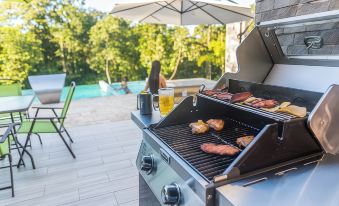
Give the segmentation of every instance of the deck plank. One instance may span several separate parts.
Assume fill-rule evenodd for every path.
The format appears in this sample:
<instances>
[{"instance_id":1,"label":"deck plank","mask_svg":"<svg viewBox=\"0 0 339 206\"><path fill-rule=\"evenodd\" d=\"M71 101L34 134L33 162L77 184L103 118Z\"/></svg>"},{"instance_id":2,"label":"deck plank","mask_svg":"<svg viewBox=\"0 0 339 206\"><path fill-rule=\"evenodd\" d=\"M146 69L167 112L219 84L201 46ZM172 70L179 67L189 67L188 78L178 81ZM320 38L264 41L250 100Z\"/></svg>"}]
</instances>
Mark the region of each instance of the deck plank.
<instances>
[{"instance_id":1,"label":"deck plank","mask_svg":"<svg viewBox=\"0 0 339 206\"><path fill-rule=\"evenodd\" d=\"M76 160L72 158L60 138L54 135L42 135L43 145L40 145L36 137L32 137L32 142L33 146L30 150L34 157L37 169L32 170L29 159L25 157L27 167L18 169L14 168L14 176L16 197L12 198L9 190L0 191L0 206L11 205L40 205L47 206L51 205L76 206L98 205L109 206L134 206L138 205L138 174L134 163L142 137L141 131L134 125L132 121L128 120L126 121L101 123L93 125L79 126L75 126L68 129L75 143L72 146L77 157ZM8 184L9 180L8 172L4 170L0 170L0 186ZM18 155L13 150L14 160L18 161ZM20 137L20 141L24 141L24 137Z\"/></svg>"}]
</instances>

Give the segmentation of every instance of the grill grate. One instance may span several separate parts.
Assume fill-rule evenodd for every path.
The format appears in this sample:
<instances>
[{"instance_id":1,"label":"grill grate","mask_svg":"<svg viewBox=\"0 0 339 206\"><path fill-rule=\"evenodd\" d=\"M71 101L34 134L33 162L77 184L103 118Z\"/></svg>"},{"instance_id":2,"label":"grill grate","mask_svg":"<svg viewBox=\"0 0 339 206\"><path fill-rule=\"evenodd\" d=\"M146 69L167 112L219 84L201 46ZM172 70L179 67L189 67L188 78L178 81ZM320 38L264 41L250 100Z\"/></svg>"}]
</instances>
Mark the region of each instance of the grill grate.
<instances>
[{"instance_id":1,"label":"grill grate","mask_svg":"<svg viewBox=\"0 0 339 206\"><path fill-rule=\"evenodd\" d=\"M184 124L159 128L151 128L152 132L193 168L208 181L212 181L214 176L219 175L233 162L236 157L222 156L204 153L199 147L204 143L211 143L222 144L224 143L210 133L195 135L191 134L191 129L188 124ZM236 139L243 136L252 135L256 136L259 132L259 130L239 122L226 118L228 119L224 119L225 123L224 129L216 134L228 143L236 146Z\"/></svg>"},{"instance_id":2,"label":"grill grate","mask_svg":"<svg viewBox=\"0 0 339 206\"><path fill-rule=\"evenodd\" d=\"M278 121L283 121L292 119L297 118L297 117L291 114L276 112L272 112L266 111L262 109L252 107L247 105L239 104L233 104L228 101L222 100L219 99L213 96L209 96L205 94L202 93L200 94L206 98L212 99L219 102L235 107L239 107L248 111L255 112L267 117L275 119Z\"/></svg>"}]
</instances>

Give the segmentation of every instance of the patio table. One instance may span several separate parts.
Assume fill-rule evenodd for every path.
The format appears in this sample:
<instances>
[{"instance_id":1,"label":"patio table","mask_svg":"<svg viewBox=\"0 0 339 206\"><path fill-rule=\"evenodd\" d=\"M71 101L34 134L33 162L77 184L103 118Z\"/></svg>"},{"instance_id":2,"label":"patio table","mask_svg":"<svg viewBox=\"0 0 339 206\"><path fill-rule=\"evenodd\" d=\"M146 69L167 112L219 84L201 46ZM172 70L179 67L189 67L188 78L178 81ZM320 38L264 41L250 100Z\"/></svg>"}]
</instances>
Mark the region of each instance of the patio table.
<instances>
[{"instance_id":1,"label":"patio table","mask_svg":"<svg viewBox=\"0 0 339 206\"><path fill-rule=\"evenodd\" d=\"M0 97L0 114L3 114L10 113L11 119L11 120L14 124L14 120L13 113L19 112L27 112L30 107L35 97L34 95L29 95L27 96L14 96L4 97ZM22 148L22 152L21 156L25 153L30 157L32 164L33 169L35 169L35 166L33 158L31 154L27 151L25 147L22 147L22 145L16 140L19 143ZM17 166L18 168L20 165L20 160Z\"/></svg>"},{"instance_id":2,"label":"patio table","mask_svg":"<svg viewBox=\"0 0 339 206\"><path fill-rule=\"evenodd\" d=\"M34 96L32 95L28 95L30 96L14 96L4 97L0 97L0 106L1 104L0 110L0 114L5 113L24 112L26 112L30 107L34 99Z\"/></svg>"}]
</instances>

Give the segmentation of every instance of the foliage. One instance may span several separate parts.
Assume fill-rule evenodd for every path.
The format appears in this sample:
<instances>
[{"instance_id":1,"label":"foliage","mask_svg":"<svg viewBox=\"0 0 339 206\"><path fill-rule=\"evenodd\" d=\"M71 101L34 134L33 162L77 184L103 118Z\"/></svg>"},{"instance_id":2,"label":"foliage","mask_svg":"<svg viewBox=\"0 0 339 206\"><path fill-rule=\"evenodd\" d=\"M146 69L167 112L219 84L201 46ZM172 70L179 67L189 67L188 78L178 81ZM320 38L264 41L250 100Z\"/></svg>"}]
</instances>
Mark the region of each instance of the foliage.
<instances>
[{"instance_id":1,"label":"foliage","mask_svg":"<svg viewBox=\"0 0 339 206\"><path fill-rule=\"evenodd\" d=\"M27 77L29 72L35 64L41 60L41 53L36 41L32 39L30 35L21 33L20 29L13 27L0 27L0 79L10 79L15 81L19 81L23 82ZM7 81L10 83L13 81Z\"/></svg>"},{"instance_id":2,"label":"foliage","mask_svg":"<svg viewBox=\"0 0 339 206\"><path fill-rule=\"evenodd\" d=\"M150 69L151 62L155 60L161 60L163 74L168 78L180 78L207 77L217 79L224 70L225 38L225 27L201 25L196 27L192 33L185 27L145 24L137 24L113 17L94 10L85 8L83 0L33 0L30 4L25 4L4 2L0 3L0 78L14 78L26 83L27 75L67 72L68 81L75 80L80 84L96 83L99 79L106 79L116 81L126 76L131 80L145 79Z\"/></svg>"},{"instance_id":3,"label":"foliage","mask_svg":"<svg viewBox=\"0 0 339 206\"><path fill-rule=\"evenodd\" d=\"M91 46L89 61L91 68L99 73L105 71L110 83L110 77L118 75L128 76L132 76L135 78L140 76L133 74L138 74L138 67L137 67L139 55L135 47L137 43L136 39L128 22L113 17L109 15L104 18L91 28L90 33L90 48Z\"/></svg>"}]
</instances>

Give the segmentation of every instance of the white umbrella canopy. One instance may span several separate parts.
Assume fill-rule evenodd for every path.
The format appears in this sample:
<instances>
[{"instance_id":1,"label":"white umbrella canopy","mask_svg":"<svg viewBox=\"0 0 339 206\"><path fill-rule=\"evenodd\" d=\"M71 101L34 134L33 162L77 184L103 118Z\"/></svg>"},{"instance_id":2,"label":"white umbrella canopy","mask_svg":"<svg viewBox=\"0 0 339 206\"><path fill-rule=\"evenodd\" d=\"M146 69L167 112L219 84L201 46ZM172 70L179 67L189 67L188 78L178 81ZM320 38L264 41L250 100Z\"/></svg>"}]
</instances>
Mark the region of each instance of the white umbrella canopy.
<instances>
[{"instance_id":1,"label":"white umbrella canopy","mask_svg":"<svg viewBox=\"0 0 339 206\"><path fill-rule=\"evenodd\" d=\"M226 24L249 20L253 18L250 7L234 3L228 0L151 0L115 0L114 7L111 13L115 16L131 20L135 20L141 23L169 24L178 25L187 25L210 24Z\"/></svg>"},{"instance_id":2,"label":"white umbrella canopy","mask_svg":"<svg viewBox=\"0 0 339 206\"><path fill-rule=\"evenodd\" d=\"M3 1L12 2L25 3L29 3L33 0L5 0Z\"/></svg>"}]
</instances>

